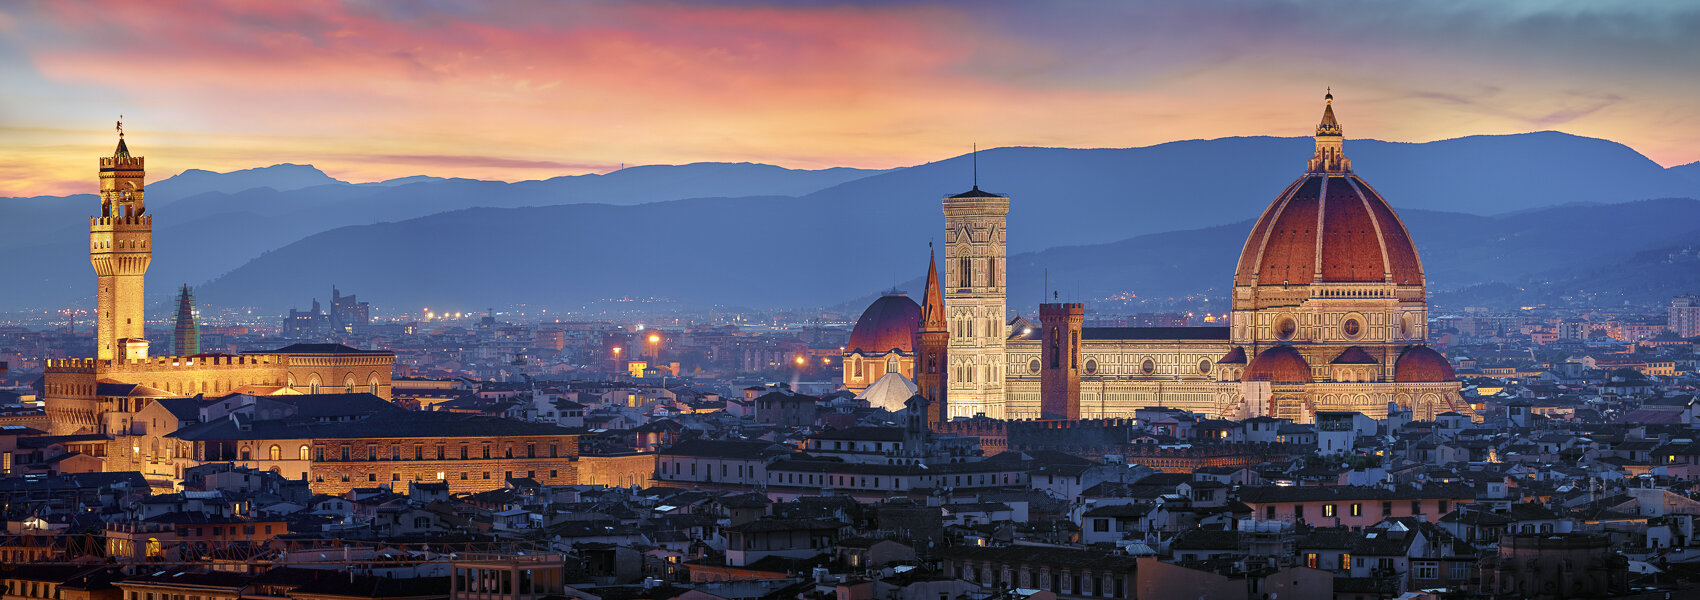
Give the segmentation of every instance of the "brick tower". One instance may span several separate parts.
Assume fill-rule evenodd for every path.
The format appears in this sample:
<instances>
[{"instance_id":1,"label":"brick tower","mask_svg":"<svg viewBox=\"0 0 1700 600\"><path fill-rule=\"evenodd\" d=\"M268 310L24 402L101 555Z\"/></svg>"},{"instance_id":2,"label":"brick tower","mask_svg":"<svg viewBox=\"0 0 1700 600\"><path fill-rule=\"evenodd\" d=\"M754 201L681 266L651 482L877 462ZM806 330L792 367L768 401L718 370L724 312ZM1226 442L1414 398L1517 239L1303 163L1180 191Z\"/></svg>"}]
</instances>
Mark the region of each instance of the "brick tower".
<instances>
[{"instance_id":1,"label":"brick tower","mask_svg":"<svg viewBox=\"0 0 1700 600\"><path fill-rule=\"evenodd\" d=\"M145 216L144 193L145 177L143 157L132 157L124 140L120 122L118 144L113 155L99 159L101 214L90 219L90 259L98 278L97 358L103 360L143 359L148 357L148 344L145 337L144 298L144 276L151 260L151 216Z\"/></svg>"},{"instance_id":2,"label":"brick tower","mask_svg":"<svg viewBox=\"0 0 1700 600\"><path fill-rule=\"evenodd\" d=\"M919 394L927 399L927 424L940 423L949 419L946 395L945 369L948 361L949 332L944 302L934 255L929 250L929 264L914 347L917 354L914 372Z\"/></svg>"},{"instance_id":3,"label":"brick tower","mask_svg":"<svg viewBox=\"0 0 1700 600\"><path fill-rule=\"evenodd\" d=\"M1041 407L1041 419L1057 419L1076 420L1080 419L1081 353L1081 334L1084 316L1084 303L1045 303L1040 306L1042 332Z\"/></svg>"}]
</instances>

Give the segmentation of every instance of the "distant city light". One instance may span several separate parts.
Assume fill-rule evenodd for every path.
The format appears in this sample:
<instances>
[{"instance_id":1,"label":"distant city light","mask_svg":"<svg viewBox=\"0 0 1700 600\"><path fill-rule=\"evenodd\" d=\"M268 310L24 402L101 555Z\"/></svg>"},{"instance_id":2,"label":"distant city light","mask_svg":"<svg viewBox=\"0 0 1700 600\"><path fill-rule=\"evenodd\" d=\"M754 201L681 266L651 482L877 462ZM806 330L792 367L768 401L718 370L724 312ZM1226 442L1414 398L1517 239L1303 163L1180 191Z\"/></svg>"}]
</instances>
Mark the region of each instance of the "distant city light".
<instances>
[{"instance_id":1,"label":"distant city light","mask_svg":"<svg viewBox=\"0 0 1700 600\"><path fill-rule=\"evenodd\" d=\"M660 336L655 334L651 334L648 338L649 343L658 343L660 340Z\"/></svg>"}]
</instances>

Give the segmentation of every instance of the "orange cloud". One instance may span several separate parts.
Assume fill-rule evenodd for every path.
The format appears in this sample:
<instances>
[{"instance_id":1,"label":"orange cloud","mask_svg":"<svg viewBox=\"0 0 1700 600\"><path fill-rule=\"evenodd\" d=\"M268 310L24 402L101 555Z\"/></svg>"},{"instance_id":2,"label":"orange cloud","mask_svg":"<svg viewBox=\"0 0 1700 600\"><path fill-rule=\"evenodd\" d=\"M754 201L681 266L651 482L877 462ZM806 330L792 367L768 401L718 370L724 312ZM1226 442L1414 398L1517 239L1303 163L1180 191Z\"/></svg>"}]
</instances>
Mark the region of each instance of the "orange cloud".
<instances>
[{"instance_id":1,"label":"orange cloud","mask_svg":"<svg viewBox=\"0 0 1700 600\"><path fill-rule=\"evenodd\" d=\"M1516 15L1481 18L1445 12L1427 20L1407 7L1381 16L1358 10L1329 15L1330 3L1259 5L1238 10L1205 3L1142 3L1090 9L997 2L849 6L627 2L347 3L316 0L296 2L53 2L3 9L0 25L12 33L0 50L24 75L0 111L0 128L45 123L75 135L17 137L22 175L0 183L0 195L88 189L90 155L110 143L105 124L119 112L130 115L133 142L162 176L185 168L238 169L279 162L312 162L340 179L371 180L418 174L514 180L597 170L602 165L748 160L798 167L894 167L960 154L966 145L1134 146L1198 137L1305 134L1321 85L1340 88L1349 135L1412 141L1551 128L1623 141L1670 165L1700 158L1692 143L1700 118L1685 101L1699 84L1606 60L1622 40L1605 36L1593 41ZM1679 32L1633 39L1643 53L1681 66L1695 63ZM1549 36L1581 47L1545 52L1571 62L1542 61ZM1612 89L1578 91L1579 79ZM1565 70L1574 64L1591 70L1586 78ZM1540 48L1496 55L1493 48Z\"/></svg>"}]
</instances>

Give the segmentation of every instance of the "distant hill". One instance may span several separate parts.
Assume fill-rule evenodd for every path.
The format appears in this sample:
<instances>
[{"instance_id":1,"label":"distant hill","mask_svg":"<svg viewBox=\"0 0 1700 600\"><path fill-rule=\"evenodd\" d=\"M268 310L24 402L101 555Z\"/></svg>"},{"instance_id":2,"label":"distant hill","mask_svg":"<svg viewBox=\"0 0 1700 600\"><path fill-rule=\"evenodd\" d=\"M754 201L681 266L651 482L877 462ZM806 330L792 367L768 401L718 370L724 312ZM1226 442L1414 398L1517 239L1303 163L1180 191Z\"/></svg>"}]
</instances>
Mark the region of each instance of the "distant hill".
<instances>
[{"instance_id":1,"label":"distant hill","mask_svg":"<svg viewBox=\"0 0 1700 600\"><path fill-rule=\"evenodd\" d=\"M797 202L788 198L743 198L669 203L666 208L577 205L515 209L469 209L405 222L344 228L320 234L266 255L199 289L204 302L271 307L270 300L355 280L363 297L380 304L411 302L425 306L481 306L493 299L565 308L595 299L621 295L683 299L695 306L726 304L761 307L824 306L866 296L895 282L917 294L926 258L924 245L899 248L894 257L852 267L840 256L869 249L834 233L831 226L796 227L752 225L739 229L747 215L771 214ZM1493 217L1419 210L1400 211L1418 245L1433 292L1449 292L1495 282L1521 285L1545 274L1597 272L1634 261L1641 253L1691 239L1700 220L1700 200L1676 199L1593 206L1564 206ZM1047 269L1052 288L1076 298L1197 296L1224 299L1250 220L1228 225L1140 236L1112 243L1062 247L1013 255L1009 261L1011 307L1028 307L1040 301ZM1682 272L1654 267L1624 274L1612 285L1631 286L1638 278L1683 277ZM633 222L644 223L643 234L611 240L598 232ZM732 236L692 236L690 231L733 231Z\"/></svg>"},{"instance_id":2,"label":"distant hill","mask_svg":"<svg viewBox=\"0 0 1700 600\"><path fill-rule=\"evenodd\" d=\"M232 303L283 308L335 282L377 303L416 303L439 297L488 305L530 298L536 302L642 294L767 306L824 305L869 293L918 274L927 241L942 239L941 197L968 188L971 158L964 156L886 172L845 170L789 171L765 165L694 165L632 168L612 173L513 183L420 177L379 184L329 184L286 190L211 191L157 206L157 254L151 274L161 295L177 282L207 283L203 304L222 288ZM1300 170L1311 152L1311 139L1259 137L1185 141L1131 149L1004 148L980 152L980 187L1013 197L1009 243L1013 253L1114 243L1149 234L1206 229L1253 219ZM1428 209L1485 216L1571 205L1603 205L1655 198L1700 196L1700 186L1614 142L1549 132L1408 144L1349 139L1346 149L1356 169L1403 213ZM0 219L0 250L15 256L56 256L52 259L11 262L13 279L33 283L17 302L26 305L56 305L90 297L91 280L82 251L92 196L64 199L0 199L0 212L28 214L28 221ZM1158 247L1148 251L1175 265L1183 281L1189 256ZM81 267L67 272L50 266L66 253ZM1244 241L1242 232L1227 236L1234 251ZM1437 282L1449 282L1450 273L1430 271Z\"/></svg>"},{"instance_id":3,"label":"distant hill","mask_svg":"<svg viewBox=\"0 0 1700 600\"><path fill-rule=\"evenodd\" d=\"M268 188L278 191L289 191L324 185L349 184L326 175L311 165L285 164L221 173L198 169L190 169L148 185L149 203L163 205L184 198L210 192L231 194L258 188Z\"/></svg>"},{"instance_id":4,"label":"distant hill","mask_svg":"<svg viewBox=\"0 0 1700 600\"><path fill-rule=\"evenodd\" d=\"M1667 168L1667 171L1685 179L1691 182L1695 185L1700 186L1700 161L1696 162Z\"/></svg>"}]
</instances>

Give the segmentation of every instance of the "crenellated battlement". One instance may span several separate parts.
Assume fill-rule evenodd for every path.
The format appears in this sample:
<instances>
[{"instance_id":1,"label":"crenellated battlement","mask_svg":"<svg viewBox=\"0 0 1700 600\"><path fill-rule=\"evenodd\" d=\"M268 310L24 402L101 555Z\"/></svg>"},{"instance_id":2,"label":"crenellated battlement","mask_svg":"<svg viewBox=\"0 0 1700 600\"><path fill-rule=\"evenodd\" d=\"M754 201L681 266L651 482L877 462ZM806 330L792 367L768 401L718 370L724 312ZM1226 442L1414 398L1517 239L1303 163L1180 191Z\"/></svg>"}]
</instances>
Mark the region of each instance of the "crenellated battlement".
<instances>
[{"instance_id":1,"label":"crenellated battlement","mask_svg":"<svg viewBox=\"0 0 1700 600\"><path fill-rule=\"evenodd\" d=\"M97 227L118 228L134 227L141 228L151 228L151 215L136 216L96 217L90 217L90 224L91 228Z\"/></svg>"},{"instance_id":2,"label":"crenellated battlement","mask_svg":"<svg viewBox=\"0 0 1700 600\"><path fill-rule=\"evenodd\" d=\"M99 160L101 170L119 170L144 169L144 157L134 157L118 156L116 157L101 157Z\"/></svg>"},{"instance_id":3,"label":"crenellated battlement","mask_svg":"<svg viewBox=\"0 0 1700 600\"><path fill-rule=\"evenodd\" d=\"M82 373L91 374L95 372L97 359L91 358L67 358L63 359L46 359L46 370L50 372L71 373Z\"/></svg>"},{"instance_id":4,"label":"crenellated battlement","mask_svg":"<svg viewBox=\"0 0 1700 600\"><path fill-rule=\"evenodd\" d=\"M175 369L190 369L200 371L212 369L244 369L259 366L284 366L289 364L287 355L267 354L242 354L240 355L205 355L152 357L144 359L101 361L104 372L152 372Z\"/></svg>"}]
</instances>

